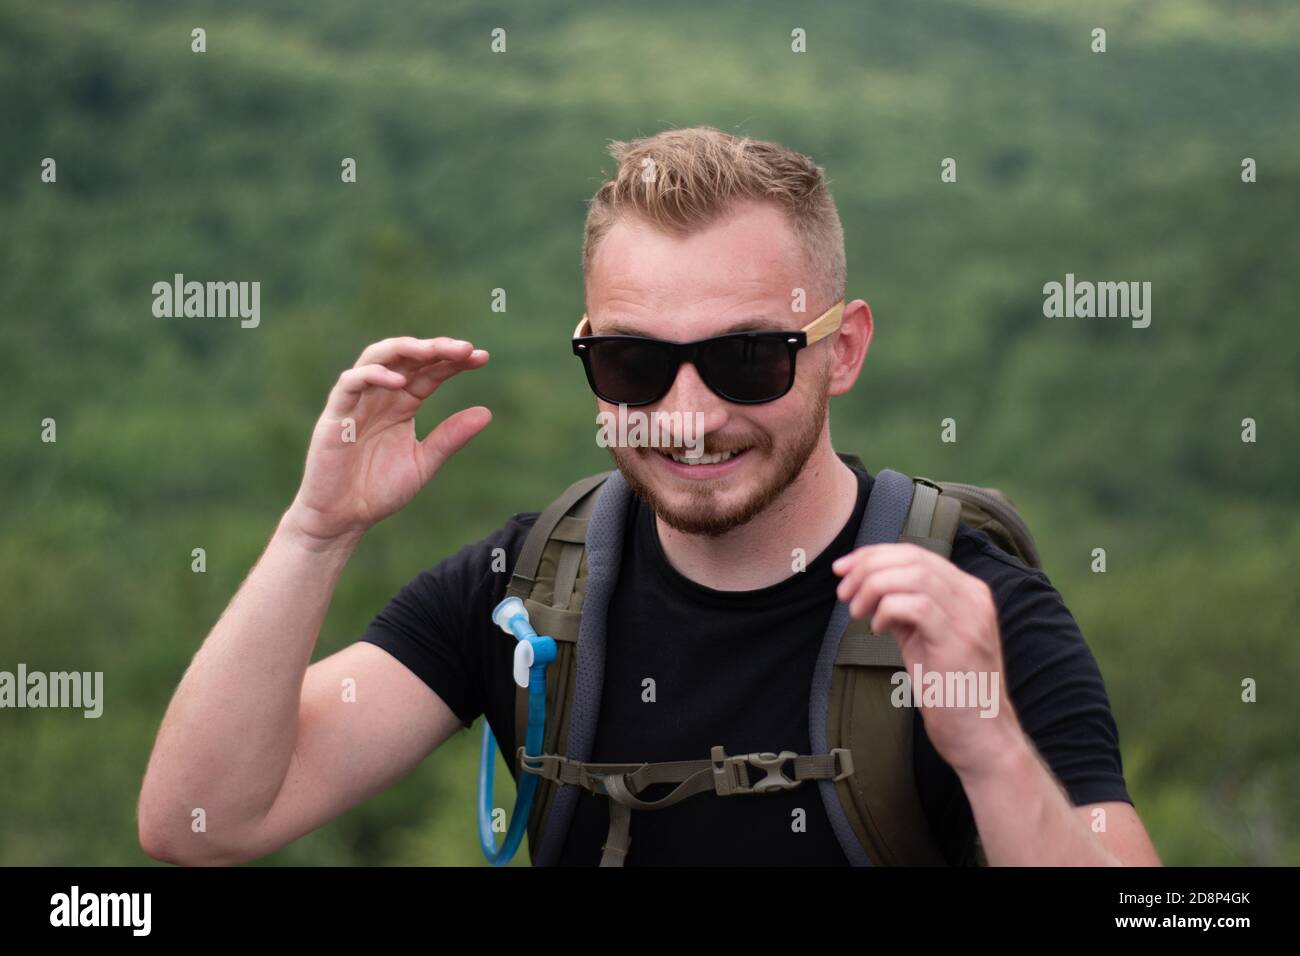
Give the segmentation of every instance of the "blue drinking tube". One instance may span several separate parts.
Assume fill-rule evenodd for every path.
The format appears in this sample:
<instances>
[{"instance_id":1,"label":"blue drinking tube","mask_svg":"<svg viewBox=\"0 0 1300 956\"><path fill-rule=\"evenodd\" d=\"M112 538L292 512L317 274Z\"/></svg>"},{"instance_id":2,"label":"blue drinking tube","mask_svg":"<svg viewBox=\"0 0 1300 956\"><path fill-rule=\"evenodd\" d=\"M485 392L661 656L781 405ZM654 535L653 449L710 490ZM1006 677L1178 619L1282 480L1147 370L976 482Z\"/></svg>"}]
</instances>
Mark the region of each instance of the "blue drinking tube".
<instances>
[{"instance_id":1,"label":"blue drinking tube","mask_svg":"<svg viewBox=\"0 0 1300 956\"><path fill-rule=\"evenodd\" d=\"M516 597L508 597L498 604L492 614L493 622L518 640L513 661L513 676L517 685L528 690L528 718L524 753L534 756L541 754L544 740L545 718L545 668L556 656L556 642L552 637L538 636L530 624L528 614L522 600ZM522 841L538 782L537 774L520 771L516 797L504 843L498 849L492 828L494 771L497 745L490 725L485 717L479 776L478 824L481 847L488 862L496 867L510 862Z\"/></svg>"}]
</instances>

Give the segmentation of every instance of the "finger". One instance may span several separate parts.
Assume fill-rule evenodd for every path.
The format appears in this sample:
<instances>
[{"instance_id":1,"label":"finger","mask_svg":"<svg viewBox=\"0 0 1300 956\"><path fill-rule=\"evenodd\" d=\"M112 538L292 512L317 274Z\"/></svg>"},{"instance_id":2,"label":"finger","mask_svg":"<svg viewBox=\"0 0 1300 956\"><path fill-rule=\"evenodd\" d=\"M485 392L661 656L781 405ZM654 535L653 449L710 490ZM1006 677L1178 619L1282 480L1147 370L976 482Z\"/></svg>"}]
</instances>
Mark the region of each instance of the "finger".
<instances>
[{"instance_id":1,"label":"finger","mask_svg":"<svg viewBox=\"0 0 1300 956\"><path fill-rule=\"evenodd\" d=\"M486 350L474 349L461 361L438 361L414 371L406 390L415 397L422 401L427 398L445 381L462 371L478 369L487 363L490 355Z\"/></svg>"},{"instance_id":2,"label":"finger","mask_svg":"<svg viewBox=\"0 0 1300 956\"><path fill-rule=\"evenodd\" d=\"M449 359L460 359L468 355L473 349L472 344L466 341L443 337L424 339L404 336L385 339L370 345L362 352L354 367L372 364L392 365L401 362L423 364L442 358Z\"/></svg>"},{"instance_id":3,"label":"finger","mask_svg":"<svg viewBox=\"0 0 1300 956\"><path fill-rule=\"evenodd\" d=\"M871 619L870 625L873 633L893 633L900 644L914 633L932 633L931 619L933 604L926 596L912 593L892 593L883 598Z\"/></svg>"},{"instance_id":4,"label":"finger","mask_svg":"<svg viewBox=\"0 0 1300 956\"><path fill-rule=\"evenodd\" d=\"M842 576L848 573L857 567L864 552L867 547L859 547L843 555L832 563L832 570L837 574Z\"/></svg>"},{"instance_id":5,"label":"finger","mask_svg":"<svg viewBox=\"0 0 1300 956\"><path fill-rule=\"evenodd\" d=\"M839 600L846 601L859 589L863 581L870 572L870 567L860 560L846 566L846 569L841 572L843 576L837 588L837 596Z\"/></svg>"},{"instance_id":6,"label":"finger","mask_svg":"<svg viewBox=\"0 0 1300 956\"><path fill-rule=\"evenodd\" d=\"M343 416L354 409L366 391L371 388L380 388L394 391L402 389L407 383L407 378L404 374L381 365L375 364L347 370L341 374L327 401L326 412L335 417Z\"/></svg>"},{"instance_id":7,"label":"finger","mask_svg":"<svg viewBox=\"0 0 1300 956\"><path fill-rule=\"evenodd\" d=\"M863 546L833 562L832 569L837 574L844 575L854 569L869 571L885 567L906 564L920 564L934 566L934 562L947 563L940 556L915 544L894 542L890 543Z\"/></svg>"},{"instance_id":8,"label":"finger","mask_svg":"<svg viewBox=\"0 0 1300 956\"><path fill-rule=\"evenodd\" d=\"M913 565L880 569L865 575L853 589L845 588L845 581L839 586L845 591L840 599L850 601L849 609L851 617L857 619L871 614L884 596L891 593L926 593L931 584L929 573L926 569Z\"/></svg>"},{"instance_id":9,"label":"finger","mask_svg":"<svg viewBox=\"0 0 1300 956\"><path fill-rule=\"evenodd\" d=\"M927 569L914 565L901 565L871 570L856 570L839 583L837 590L837 599L851 603L850 610L861 610L869 603L872 608L876 601L885 594L895 591L906 592L926 592L929 588L929 573Z\"/></svg>"},{"instance_id":10,"label":"finger","mask_svg":"<svg viewBox=\"0 0 1300 956\"><path fill-rule=\"evenodd\" d=\"M457 412L439 424L419 445L419 452L423 466L422 473L425 482L443 465L447 459L462 447L492 420L492 412L486 406L475 406Z\"/></svg>"},{"instance_id":11,"label":"finger","mask_svg":"<svg viewBox=\"0 0 1300 956\"><path fill-rule=\"evenodd\" d=\"M843 576L837 588L837 594L840 600L847 600L856 592L860 590L864 582L873 576L888 571L906 569L921 575L934 575L934 569L914 560L909 560L907 551L892 553L896 556L885 562L872 558L860 560L852 566Z\"/></svg>"}]
</instances>

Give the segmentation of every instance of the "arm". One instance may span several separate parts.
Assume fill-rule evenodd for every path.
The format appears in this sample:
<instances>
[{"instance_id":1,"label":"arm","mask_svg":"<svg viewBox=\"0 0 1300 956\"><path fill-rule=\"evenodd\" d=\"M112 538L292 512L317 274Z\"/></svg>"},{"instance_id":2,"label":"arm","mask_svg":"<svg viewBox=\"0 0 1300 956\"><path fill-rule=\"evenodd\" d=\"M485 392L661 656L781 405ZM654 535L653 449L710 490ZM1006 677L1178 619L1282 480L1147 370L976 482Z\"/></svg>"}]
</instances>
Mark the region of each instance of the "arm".
<instances>
[{"instance_id":1,"label":"arm","mask_svg":"<svg viewBox=\"0 0 1300 956\"><path fill-rule=\"evenodd\" d=\"M1027 738L1021 733L1020 740L1009 745L999 760L959 776L970 803L989 865L1058 866L1105 866L1110 865L1161 866L1158 856L1133 806L1121 800L1075 807ZM1103 830L1093 830L1096 819L1105 825ZM1099 808L1103 814L1099 819L1094 814Z\"/></svg>"},{"instance_id":2,"label":"arm","mask_svg":"<svg viewBox=\"0 0 1300 956\"><path fill-rule=\"evenodd\" d=\"M313 434L302 486L263 554L190 664L167 710L143 782L138 809L139 841L149 855L176 863L235 863L264 855L316 827L398 779L461 725L444 702L395 660L376 647L352 647L307 667L339 576L365 530L409 501L445 460L491 420L486 408L467 409L445 420L423 442L415 439L413 418L423 400L458 370L481 367L488 354L449 340L393 339L371 345L337 383ZM356 703L344 702L342 681L349 677L356 680ZM355 440L342 438L351 422Z\"/></svg>"},{"instance_id":3,"label":"arm","mask_svg":"<svg viewBox=\"0 0 1300 956\"><path fill-rule=\"evenodd\" d=\"M892 633L898 643L909 675L918 667L926 674L983 676L995 690L992 705L923 707L921 711L927 733L939 754L955 770L967 794L988 862L992 865L1159 865L1158 858L1132 806L1118 801L1076 808L1033 745L1004 690L1004 666L996 605L988 584L941 557L912 544L885 544L861 548L838 560L833 567L842 577L837 596L849 603L853 618L870 617L873 631ZM1092 809L1103 808L1105 829L1094 831Z\"/></svg>"},{"instance_id":4,"label":"arm","mask_svg":"<svg viewBox=\"0 0 1300 956\"><path fill-rule=\"evenodd\" d=\"M142 790L138 814L141 845L150 856L173 863L221 864L242 862L268 854L335 817L398 780L462 726L460 720L428 686L388 654L371 644L355 644L307 668L307 664L343 558L331 552L321 556L285 532L282 525L256 568L191 665L174 696L158 736ZM355 680L356 702L344 701L343 681ZM192 831L196 808L203 809L205 832ZM295 599L276 600L277 591ZM278 642L262 635L280 635Z\"/></svg>"}]
</instances>

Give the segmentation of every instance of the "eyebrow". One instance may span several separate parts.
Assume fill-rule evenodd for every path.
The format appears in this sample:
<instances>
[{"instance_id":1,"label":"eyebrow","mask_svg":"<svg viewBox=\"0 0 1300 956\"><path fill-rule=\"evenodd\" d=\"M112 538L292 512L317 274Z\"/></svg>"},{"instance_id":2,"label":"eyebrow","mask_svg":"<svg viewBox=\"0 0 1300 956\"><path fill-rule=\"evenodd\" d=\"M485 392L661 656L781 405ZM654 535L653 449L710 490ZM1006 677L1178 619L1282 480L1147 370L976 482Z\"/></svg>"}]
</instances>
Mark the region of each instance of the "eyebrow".
<instances>
[{"instance_id":1,"label":"eyebrow","mask_svg":"<svg viewBox=\"0 0 1300 956\"><path fill-rule=\"evenodd\" d=\"M776 319L764 317L748 317L736 321L709 337L747 331L791 331L788 326L780 324ZM599 334L606 335L626 335L642 337L656 337L646 336L644 332L626 327L615 321L609 325L607 329Z\"/></svg>"}]
</instances>

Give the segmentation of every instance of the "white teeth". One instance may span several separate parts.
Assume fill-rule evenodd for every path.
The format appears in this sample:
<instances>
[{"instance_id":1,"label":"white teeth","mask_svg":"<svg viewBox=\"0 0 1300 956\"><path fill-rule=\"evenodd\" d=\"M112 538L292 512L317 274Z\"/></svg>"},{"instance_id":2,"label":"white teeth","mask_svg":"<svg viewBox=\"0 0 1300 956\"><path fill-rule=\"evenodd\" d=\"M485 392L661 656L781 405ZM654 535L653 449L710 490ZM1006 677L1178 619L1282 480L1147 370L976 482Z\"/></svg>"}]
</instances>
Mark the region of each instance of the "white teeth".
<instances>
[{"instance_id":1,"label":"white teeth","mask_svg":"<svg viewBox=\"0 0 1300 956\"><path fill-rule=\"evenodd\" d=\"M692 458L672 453L671 457L677 462L690 465L709 464L714 464L724 462L730 459L735 454L729 451L713 455L703 455Z\"/></svg>"}]
</instances>

